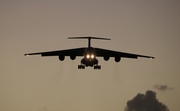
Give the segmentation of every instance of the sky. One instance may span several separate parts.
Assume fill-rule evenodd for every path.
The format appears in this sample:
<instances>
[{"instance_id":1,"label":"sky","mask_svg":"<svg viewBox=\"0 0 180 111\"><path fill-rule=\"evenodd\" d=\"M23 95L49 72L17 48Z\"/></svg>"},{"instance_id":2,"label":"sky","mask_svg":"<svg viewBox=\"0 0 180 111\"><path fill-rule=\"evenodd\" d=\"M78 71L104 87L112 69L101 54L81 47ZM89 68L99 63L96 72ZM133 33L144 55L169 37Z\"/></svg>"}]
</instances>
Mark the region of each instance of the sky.
<instances>
[{"instance_id":1,"label":"sky","mask_svg":"<svg viewBox=\"0 0 180 111\"><path fill-rule=\"evenodd\" d=\"M180 52L179 48L180 38L180 0L100 0L31 0L0 0L0 90L0 111L93 111L124 111L128 101L133 99L138 93L145 94L147 90L151 90L155 92L158 100L166 105L170 111L179 111L180 91L180 84L179 80L180 76ZM100 64L102 68L101 70L95 70L89 67L84 70L78 70L77 67L80 63L81 57L73 61L67 56L63 62L58 60L58 57L47 57L33 56L25 57L24 54L31 52L48 51L84 47L88 45L86 40L68 40L67 38L72 36L89 36L106 37L111 39L111 41L92 40L92 46L107 49L138 54L154 56L155 60L141 58L137 59L130 59L122 58L120 62L116 63L112 57L109 61L104 61L103 58L98 58Z\"/></svg>"}]
</instances>

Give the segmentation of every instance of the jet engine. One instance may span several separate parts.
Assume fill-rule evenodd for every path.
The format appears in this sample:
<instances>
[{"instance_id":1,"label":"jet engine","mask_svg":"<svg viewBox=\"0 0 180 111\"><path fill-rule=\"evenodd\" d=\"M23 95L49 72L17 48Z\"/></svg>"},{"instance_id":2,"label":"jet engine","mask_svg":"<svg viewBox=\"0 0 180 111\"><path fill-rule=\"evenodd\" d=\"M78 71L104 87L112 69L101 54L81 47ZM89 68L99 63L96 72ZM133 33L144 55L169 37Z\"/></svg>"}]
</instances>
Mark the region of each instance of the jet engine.
<instances>
[{"instance_id":1,"label":"jet engine","mask_svg":"<svg viewBox=\"0 0 180 111\"><path fill-rule=\"evenodd\" d=\"M73 54L71 54L70 57L71 60L75 60L76 58L77 57Z\"/></svg>"},{"instance_id":2,"label":"jet engine","mask_svg":"<svg viewBox=\"0 0 180 111\"><path fill-rule=\"evenodd\" d=\"M110 57L108 56L104 56L104 60L107 61L108 61Z\"/></svg>"},{"instance_id":3,"label":"jet engine","mask_svg":"<svg viewBox=\"0 0 180 111\"><path fill-rule=\"evenodd\" d=\"M65 59L65 56L61 54L60 56L59 54L59 60L62 61Z\"/></svg>"},{"instance_id":4,"label":"jet engine","mask_svg":"<svg viewBox=\"0 0 180 111\"><path fill-rule=\"evenodd\" d=\"M115 56L115 61L118 62L122 59L121 58L120 56Z\"/></svg>"}]
</instances>

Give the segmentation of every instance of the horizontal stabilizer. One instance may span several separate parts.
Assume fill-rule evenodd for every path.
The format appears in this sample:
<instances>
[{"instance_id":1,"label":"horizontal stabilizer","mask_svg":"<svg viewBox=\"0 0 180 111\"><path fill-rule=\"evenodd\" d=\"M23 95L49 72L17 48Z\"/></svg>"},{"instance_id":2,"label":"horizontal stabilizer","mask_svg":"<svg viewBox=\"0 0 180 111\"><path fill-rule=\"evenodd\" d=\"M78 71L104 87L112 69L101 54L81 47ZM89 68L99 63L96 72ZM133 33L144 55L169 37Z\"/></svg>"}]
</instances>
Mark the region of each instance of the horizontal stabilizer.
<instances>
[{"instance_id":1,"label":"horizontal stabilizer","mask_svg":"<svg viewBox=\"0 0 180 111\"><path fill-rule=\"evenodd\" d=\"M67 39L95 39L108 40L112 40L108 38L93 37L89 36L90 37L70 37Z\"/></svg>"}]
</instances>

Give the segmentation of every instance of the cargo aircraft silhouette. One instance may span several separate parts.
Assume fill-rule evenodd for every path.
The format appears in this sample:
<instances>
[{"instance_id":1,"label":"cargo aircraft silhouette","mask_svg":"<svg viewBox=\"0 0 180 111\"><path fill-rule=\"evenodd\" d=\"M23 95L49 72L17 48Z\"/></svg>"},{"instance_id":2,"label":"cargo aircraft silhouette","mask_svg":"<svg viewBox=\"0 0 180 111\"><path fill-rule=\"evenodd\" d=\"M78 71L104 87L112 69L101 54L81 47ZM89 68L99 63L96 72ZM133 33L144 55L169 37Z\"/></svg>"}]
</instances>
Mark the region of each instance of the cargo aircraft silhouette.
<instances>
[{"instance_id":1,"label":"cargo aircraft silhouette","mask_svg":"<svg viewBox=\"0 0 180 111\"><path fill-rule=\"evenodd\" d=\"M137 59L139 57L149 58L154 59L154 57L150 56L141 55L128 53L115 51L111 50L103 49L99 48L91 47L91 39L109 40L112 40L108 38L90 37L91 36L87 37L70 37L67 39L88 39L88 47L77 48L62 50L52 51L44 52L30 53L24 54L25 56L32 55L41 55L42 57L49 56L58 56L60 61L63 61L65 58L65 56L70 56L71 61L72 60L75 60L77 56L83 56L82 60L80 65L78 65L78 69L85 69L85 67L91 66L89 67L94 67L94 69L101 69L101 65L98 64L98 61L96 57L103 57L105 61L108 61L110 57L114 57L115 62L119 62L123 57L126 58L132 58Z\"/></svg>"}]
</instances>

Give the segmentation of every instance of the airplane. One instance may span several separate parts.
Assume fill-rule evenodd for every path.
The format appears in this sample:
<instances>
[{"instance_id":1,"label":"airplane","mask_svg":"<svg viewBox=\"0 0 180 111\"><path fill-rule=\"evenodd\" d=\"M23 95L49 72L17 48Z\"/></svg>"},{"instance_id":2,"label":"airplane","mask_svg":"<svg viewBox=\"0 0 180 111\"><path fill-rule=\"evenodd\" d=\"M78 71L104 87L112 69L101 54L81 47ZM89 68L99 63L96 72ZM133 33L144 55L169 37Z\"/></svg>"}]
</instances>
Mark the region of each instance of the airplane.
<instances>
[{"instance_id":1,"label":"airplane","mask_svg":"<svg viewBox=\"0 0 180 111\"><path fill-rule=\"evenodd\" d=\"M98 64L98 61L96 57L103 57L105 61L107 61L111 58L109 57L114 57L115 62L120 62L121 58L129 58L138 59L136 58L141 57L153 59L156 57L141 55L135 54L123 52L116 51L110 50L99 48L91 47L91 39L108 40L112 40L108 38L104 38L94 37L88 36L90 37L70 37L67 39L88 39L88 47L75 48L71 49L61 50L52 51L44 52L30 53L24 54L25 56L34 55L41 55L42 57L51 56L58 56L60 61L63 61L65 58L65 56L70 56L71 61L72 60L74 60L79 56L83 56L82 60L81 61L79 66L78 64L78 69L85 69L85 67L91 66L89 67L94 67L94 69L101 69L101 65Z\"/></svg>"}]
</instances>

